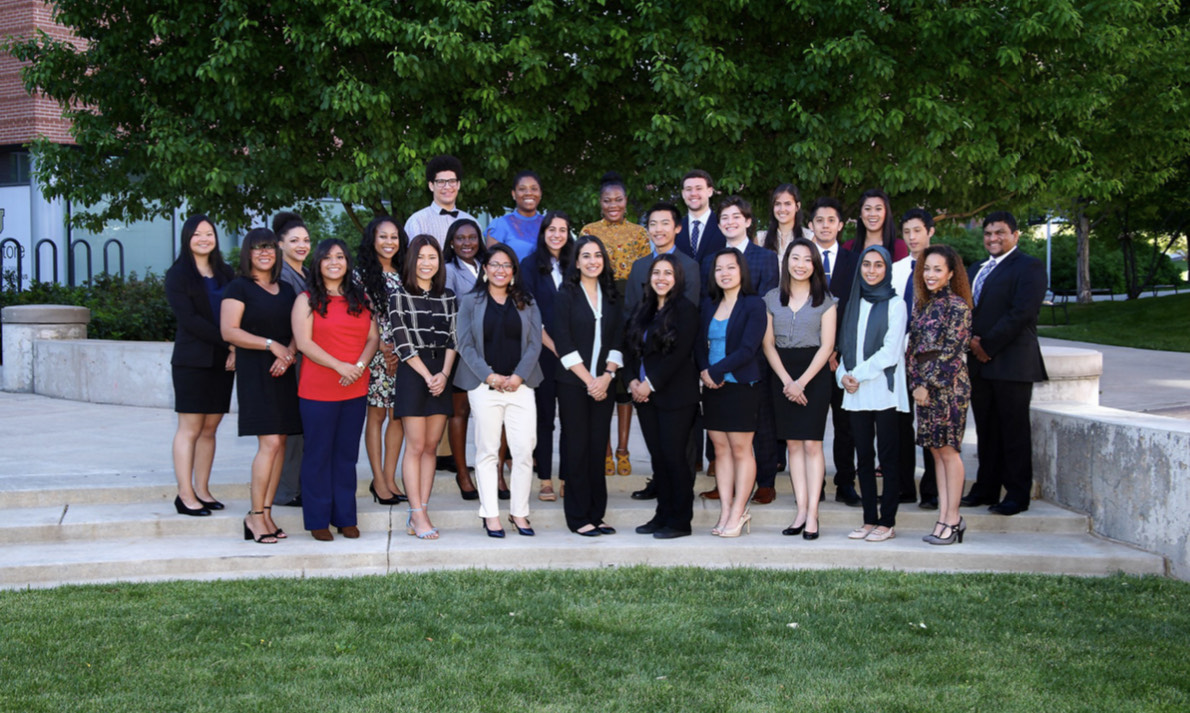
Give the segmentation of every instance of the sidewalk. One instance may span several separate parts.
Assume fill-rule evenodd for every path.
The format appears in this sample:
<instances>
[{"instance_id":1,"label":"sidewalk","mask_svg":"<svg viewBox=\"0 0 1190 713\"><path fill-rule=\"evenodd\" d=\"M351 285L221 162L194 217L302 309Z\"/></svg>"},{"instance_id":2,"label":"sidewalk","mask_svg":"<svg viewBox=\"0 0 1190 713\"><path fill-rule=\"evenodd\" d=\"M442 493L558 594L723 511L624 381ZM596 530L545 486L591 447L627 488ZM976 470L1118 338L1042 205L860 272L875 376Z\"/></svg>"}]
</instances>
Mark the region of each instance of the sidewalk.
<instances>
[{"instance_id":1,"label":"sidewalk","mask_svg":"<svg viewBox=\"0 0 1190 713\"><path fill-rule=\"evenodd\" d=\"M1087 343L1043 337L1039 340L1043 346L1061 346L1092 349L1102 352L1104 372L1100 382L1100 406L1186 419L1190 419L1190 353L1149 350Z\"/></svg>"}]
</instances>

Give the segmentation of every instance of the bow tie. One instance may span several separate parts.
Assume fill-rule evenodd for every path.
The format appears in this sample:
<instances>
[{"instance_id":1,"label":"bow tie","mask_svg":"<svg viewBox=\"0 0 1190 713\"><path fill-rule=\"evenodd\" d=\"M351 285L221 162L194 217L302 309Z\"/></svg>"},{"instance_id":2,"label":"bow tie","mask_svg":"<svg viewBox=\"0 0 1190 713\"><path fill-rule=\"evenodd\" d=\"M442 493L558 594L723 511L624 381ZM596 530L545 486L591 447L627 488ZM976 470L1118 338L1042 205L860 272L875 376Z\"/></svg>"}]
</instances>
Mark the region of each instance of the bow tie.
<instances>
[{"instance_id":1,"label":"bow tie","mask_svg":"<svg viewBox=\"0 0 1190 713\"><path fill-rule=\"evenodd\" d=\"M459 211L457 210L453 210L441 209L439 215L449 215L457 219Z\"/></svg>"}]
</instances>

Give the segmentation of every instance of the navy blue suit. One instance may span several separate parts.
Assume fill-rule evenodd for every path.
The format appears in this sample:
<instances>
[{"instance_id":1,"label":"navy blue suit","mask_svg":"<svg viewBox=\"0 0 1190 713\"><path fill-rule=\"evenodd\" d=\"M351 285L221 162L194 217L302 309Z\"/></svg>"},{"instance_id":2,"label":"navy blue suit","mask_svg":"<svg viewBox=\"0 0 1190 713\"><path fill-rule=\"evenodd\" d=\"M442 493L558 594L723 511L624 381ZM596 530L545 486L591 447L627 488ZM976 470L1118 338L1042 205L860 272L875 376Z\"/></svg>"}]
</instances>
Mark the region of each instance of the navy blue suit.
<instances>
[{"instance_id":1,"label":"navy blue suit","mask_svg":"<svg viewBox=\"0 0 1190 713\"><path fill-rule=\"evenodd\" d=\"M833 431L832 453L835 470L833 481L836 489L854 489L856 477L856 452L849 414L842 409L843 390L832 374L831 381L832 389L831 412ZM830 292L837 299L836 318L836 335L841 333L842 322L858 267L858 258L852 251L842 249L842 243L836 242L833 254L829 283Z\"/></svg>"},{"instance_id":2,"label":"navy blue suit","mask_svg":"<svg viewBox=\"0 0 1190 713\"><path fill-rule=\"evenodd\" d=\"M706 224L700 226L699 246L697 251L693 250L691 244L691 231L689 215L682 218L682 230L676 237L676 244L678 249L701 264L704 258L725 247L726 241L719 227L717 214L713 211L708 215Z\"/></svg>"},{"instance_id":3,"label":"navy blue suit","mask_svg":"<svg viewBox=\"0 0 1190 713\"><path fill-rule=\"evenodd\" d=\"M537 410L537 442L534 452L538 479L549 480L552 475L552 468L555 418L557 411L557 397L556 380L559 363L558 357L549 349L543 346L539 359L543 380L534 392ZM548 271L550 258L547 253L544 257L547 269L547 274L540 274L541 255L534 250L521 263L519 276L525 289L532 295L539 309L546 333L554 322L557 291L552 276ZM559 456L560 464L565 462L566 452L564 442L560 443ZM564 473L560 472L560 480L565 478Z\"/></svg>"}]
</instances>

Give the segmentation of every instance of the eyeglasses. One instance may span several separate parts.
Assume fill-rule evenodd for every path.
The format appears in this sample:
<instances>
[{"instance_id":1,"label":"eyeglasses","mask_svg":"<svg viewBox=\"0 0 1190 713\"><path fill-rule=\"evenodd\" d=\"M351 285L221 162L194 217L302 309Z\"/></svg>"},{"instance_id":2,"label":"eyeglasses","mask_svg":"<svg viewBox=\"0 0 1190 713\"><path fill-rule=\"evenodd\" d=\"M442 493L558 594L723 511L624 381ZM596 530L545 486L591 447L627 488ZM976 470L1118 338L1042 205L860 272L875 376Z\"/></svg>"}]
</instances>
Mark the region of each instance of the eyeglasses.
<instances>
[{"instance_id":1,"label":"eyeglasses","mask_svg":"<svg viewBox=\"0 0 1190 713\"><path fill-rule=\"evenodd\" d=\"M488 264L488 268L494 271L510 271L513 267L511 263L500 263L490 262Z\"/></svg>"},{"instance_id":2,"label":"eyeglasses","mask_svg":"<svg viewBox=\"0 0 1190 713\"><path fill-rule=\"evenodd\" d=\"M261 245L255 246L251 248L250 252L256 253L267 252L273 252L277 250L277 244L273 244L271 245Z\"/></svg>"},{"instance_id":3,"label":"eyeglasses","mask_svg":"<svg viewBox=\"0 0 1190 713\"><path fill-rule=\"evenodd\" d=\"M436 179L432 181L433 185L438 188L451 187L456 187L460 184L460 180L456 178L452 179Z\"/></svg>"}]
</instances>

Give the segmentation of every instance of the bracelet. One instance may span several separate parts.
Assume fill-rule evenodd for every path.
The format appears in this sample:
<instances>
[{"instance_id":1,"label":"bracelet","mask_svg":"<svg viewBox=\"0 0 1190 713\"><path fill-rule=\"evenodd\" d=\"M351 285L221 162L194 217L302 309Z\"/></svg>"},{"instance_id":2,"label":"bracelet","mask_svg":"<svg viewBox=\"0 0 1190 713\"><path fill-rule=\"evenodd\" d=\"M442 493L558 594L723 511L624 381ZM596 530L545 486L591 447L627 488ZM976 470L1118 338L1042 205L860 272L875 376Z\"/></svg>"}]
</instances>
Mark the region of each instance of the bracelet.
<instances>
[{"instance_id":1,"label":"bracelet","mask_svg":"<svg viewBox=\"0 0 1190 713\"><path fill-rule=\"evenodd\" d=\"M358 368L364 368L365 366L364 362L361 360L356 362L355 366Z\"/></svg>"}]
</instances>

